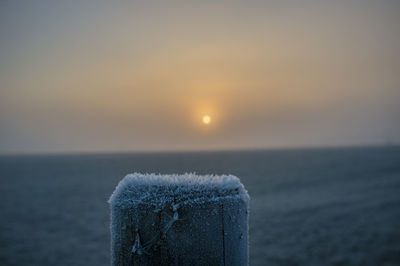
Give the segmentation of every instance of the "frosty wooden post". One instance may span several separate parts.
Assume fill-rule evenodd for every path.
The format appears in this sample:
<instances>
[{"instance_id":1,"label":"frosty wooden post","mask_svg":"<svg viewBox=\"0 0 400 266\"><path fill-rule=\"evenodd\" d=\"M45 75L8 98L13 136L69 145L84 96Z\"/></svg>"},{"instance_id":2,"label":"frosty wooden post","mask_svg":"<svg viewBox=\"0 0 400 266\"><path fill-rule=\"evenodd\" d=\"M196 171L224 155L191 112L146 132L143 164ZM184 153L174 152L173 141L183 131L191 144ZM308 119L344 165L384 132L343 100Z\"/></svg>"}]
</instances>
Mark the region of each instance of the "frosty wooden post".
<instances>
[{"instance_id":1,"label":"frosty wooden post","mask_svg":"<svg viewBox=\"0 0 400 266\"><path fill-rule=\"evenodd\" d=\"M113 266L148 265L248 265L248 194L238 178L232 175L214 176L204 176L192 174L176 175L145 175L136 173L127 176L119 183L109 201L111 208L111 254Z\"/></svg>"}]
</instances>

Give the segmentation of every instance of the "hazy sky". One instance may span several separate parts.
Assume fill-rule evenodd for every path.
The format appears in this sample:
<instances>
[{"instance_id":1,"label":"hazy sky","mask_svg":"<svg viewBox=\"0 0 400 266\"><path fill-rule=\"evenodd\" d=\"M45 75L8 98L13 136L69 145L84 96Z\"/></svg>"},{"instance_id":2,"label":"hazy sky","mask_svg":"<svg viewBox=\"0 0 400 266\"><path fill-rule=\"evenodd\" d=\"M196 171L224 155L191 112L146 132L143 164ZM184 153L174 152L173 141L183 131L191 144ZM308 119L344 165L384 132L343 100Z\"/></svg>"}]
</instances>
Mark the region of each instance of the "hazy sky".
<instances>
[{"instance_id":1,"label":"hazy sky","mask_svg":"<svg viewBox=\"0 0 400 266\"><path fill-rule=\"evenodd\" d=\"M400 1L389 0L365 1L91 1L10 1L0 2L0 153L73 152L211 149L355 145L372 145L400 141ZM205 126L201 120L204 114L211 116L212 122Z\"/></svg>"}]
</instances>

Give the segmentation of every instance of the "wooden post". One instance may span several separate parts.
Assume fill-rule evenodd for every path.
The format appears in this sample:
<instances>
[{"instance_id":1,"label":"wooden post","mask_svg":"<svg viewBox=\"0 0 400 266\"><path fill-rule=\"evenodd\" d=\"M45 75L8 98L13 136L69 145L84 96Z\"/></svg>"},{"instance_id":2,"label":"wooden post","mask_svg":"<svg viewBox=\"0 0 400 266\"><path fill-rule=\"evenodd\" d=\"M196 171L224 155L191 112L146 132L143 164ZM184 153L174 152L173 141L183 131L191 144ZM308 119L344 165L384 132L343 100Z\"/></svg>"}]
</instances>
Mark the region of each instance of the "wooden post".
<instances>
[{"instance_id":1,"label":"wooden post","mask_svg":"<svg viewBox=\"0 0 400 266\"><path fill-rule=\"evenodd\" d=\"M201 176L192 174L178 175L144 175L136 173L127 176L119 183L109 201L111 208L111 242L112 266L151 265L248 265L248 194L238 178L233 176Z\"/></svg>"}]
</instances>

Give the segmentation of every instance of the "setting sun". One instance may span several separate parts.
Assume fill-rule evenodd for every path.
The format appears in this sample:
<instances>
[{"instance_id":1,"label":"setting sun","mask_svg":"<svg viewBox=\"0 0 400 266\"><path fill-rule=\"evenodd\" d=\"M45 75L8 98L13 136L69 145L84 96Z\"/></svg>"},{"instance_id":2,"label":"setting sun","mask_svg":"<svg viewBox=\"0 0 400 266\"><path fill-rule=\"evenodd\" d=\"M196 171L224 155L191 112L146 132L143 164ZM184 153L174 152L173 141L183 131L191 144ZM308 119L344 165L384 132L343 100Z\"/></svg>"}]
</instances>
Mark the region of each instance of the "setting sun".
<instances>
[{"instance_id":1,"label":"setting sun","mask_svg":"<svg viewBox=\"0 0 400 266\"><path fill-rule=\"evenodd\" d=\"M202 118L202 120L203 124L207 125L210 124L211 120L211 117L208 115L204 115Z\"/></svg>"}]
</instances>

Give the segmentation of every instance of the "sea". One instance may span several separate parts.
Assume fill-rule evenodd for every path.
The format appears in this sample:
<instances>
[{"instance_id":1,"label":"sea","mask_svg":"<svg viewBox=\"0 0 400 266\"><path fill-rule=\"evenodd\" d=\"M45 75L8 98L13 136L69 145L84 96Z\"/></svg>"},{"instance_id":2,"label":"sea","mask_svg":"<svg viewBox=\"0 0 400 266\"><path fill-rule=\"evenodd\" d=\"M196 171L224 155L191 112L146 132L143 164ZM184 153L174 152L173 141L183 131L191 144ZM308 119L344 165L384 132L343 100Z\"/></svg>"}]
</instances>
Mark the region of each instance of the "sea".
<instances>
[{"instance_id":1,"label":"sea","mask_svg":"<svg viewBox=\"0 0 400 266\"><path fill-rule=\"evenodd\" d=\"M110 265L110 210L107 201L119 181L128 173L137 172L162 174L193 172L200 174L232 174L239 177L250 195L249 230L249 243L250 265L400 265L400 146L378 147L289 149L242 151L106 154L0 156L0 265L76 265Z\"/></svg>"}]
</instances>

